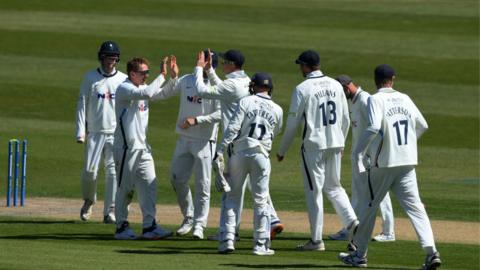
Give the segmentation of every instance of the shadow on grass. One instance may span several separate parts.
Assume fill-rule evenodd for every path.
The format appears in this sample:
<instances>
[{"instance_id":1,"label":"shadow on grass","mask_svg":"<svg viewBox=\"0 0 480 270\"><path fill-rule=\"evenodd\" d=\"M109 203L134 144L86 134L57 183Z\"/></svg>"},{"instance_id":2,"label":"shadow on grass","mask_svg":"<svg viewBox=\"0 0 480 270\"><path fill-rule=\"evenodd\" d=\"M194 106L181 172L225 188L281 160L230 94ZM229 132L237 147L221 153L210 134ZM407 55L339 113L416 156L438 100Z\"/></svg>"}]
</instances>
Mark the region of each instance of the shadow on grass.
<instances>
[{"instance_id":1,"label":"shadow on grass","mask_svg":"<svg viewBox=\"0 0 480 270\"><path fill-rule=\"evenodd\" d=\"M306 264L245 264L233 263L231 264L219 264L220 266L231 267L245 268L260 269L276 269L295 268L299 269L304 268L333 268L337 269L339 268L352 269L352 266L342 265L328 265ZM411 270L411 268L400 268L378 267L370 267L369 265L368 269L374 269L397 270Z\"/></svg>"},{"instance_id":2,"label":"shadow on grass","mask_svg":"<svg viewBox=\"0 0 480 270\"><path fill-rule=\"evenodd\" d=\"M105 240L111 241L115 240L111 234L60 234L40 234L24 235L2 236L1 235L0 239L10 239L10 240L14 239L19 240L60 240L64 241L77 240L86 240L103 241L107 241Z\"/></svg>"},{"instance_id":3,"label":"shadow on grass","mask_svg":"<svg viewBox=\"0 0 480 270\"><path fill-rule=\"evenodd\" d=\"M0 224L74 224L78 222L72 220L68 221L50 221L46 220L42 221L34 220L0 220Z\"/></svg>"}]
</instances>

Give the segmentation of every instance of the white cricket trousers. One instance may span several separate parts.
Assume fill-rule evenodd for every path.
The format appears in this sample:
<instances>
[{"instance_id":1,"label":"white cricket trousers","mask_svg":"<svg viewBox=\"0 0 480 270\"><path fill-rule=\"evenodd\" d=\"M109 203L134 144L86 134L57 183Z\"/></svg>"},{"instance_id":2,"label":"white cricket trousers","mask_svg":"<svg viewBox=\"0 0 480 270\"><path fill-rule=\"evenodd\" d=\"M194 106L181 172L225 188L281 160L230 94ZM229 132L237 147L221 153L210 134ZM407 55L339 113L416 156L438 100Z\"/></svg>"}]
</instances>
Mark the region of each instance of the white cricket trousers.
<instances>
[{"instance_id":1,"label":"white cricket trousers","mask_svg":"<svg viewBox=\"0 0 480 270\"><path fill-rule=\"evenodd\" d=\"M154 162L150 150L146 149L136 150L132 150L117 148L115 150L115 157L118 180L118 188L116 196L116 203L115 212L117 227L119 227L126 221L128 221L128 206L131 202L135 189L138 195L137 195L143 218L143 228L147 228L153 225L156 221L157 180L154 168Z\"/></svg>"},{"instance_id":2,"label":"white cricket trousers","mask_svg":"<svg viewBox=\"0 0 480 270\"><path fill-rule=\"evenodd\" d=\"M231 188L230 192L226 193L225 203L226 215L226 219L224 223L220 224L220 241L231 240L235 240L236 226L236 214L235 210L241 198L247 175L250 175L250 180L252 192L254 214L253 219L254 241L263 243L264 244L270 241L270 206L268 205L269 189L269 179L271 168L270 163L270 159L263 154L253 149L249 149L232 155L229 160L229 171L230 175L229 182Z\"/></svg>"},{"instance_id":3,"label":"white cricket trousers","mask_svg":"<svg viewBox=\"0 0 480 270\"><path fill-rule=\"evenodd\" d=\"M354 236L353 242L358 246L358 251L360 256L367 254L368 242L370 241L375 222L375 217L380 203L390 189L395 194L406 213L410 219L422 247L426 250L436 250L431 225L423 204L420 199L417 183L416 175L414 166L399 166L401 167L383 168L374 167L370 169L370 174L367 180L367 184L369 188L367 195L360 198L360 204L363 204L366 209L365 215L361 217L359 226Z\"/></svg>"},{"instance_id":4,"label":"white cricket trousers","mask_svg":"<svg viewBox=\"0 0 480 270\"><path fill-rule=\"evenodd\" d=\"M357 217L351 205L348 197L340 182L341 158L341 148L336 148L321 150L308 150L301 146L301 164L304 181L304 189L309 217L311 234L312 241L318 242L322 240L323 224L323 191L331 202L336 212L340 217L345 228L358 218Z\"/></svg>"},{"instance_id":5,"label":"white cricket trousers","mask_svg":"<svg viewBox=\"0 0 480 270\"><path fill-rule=\"evenodd\" d=\"M115 206L115 196L117 188L115 166L113 154L113 144L114 138L113 134L97 133L89 133L87 136L85 150L85 161L81 176L82 195L84 200L89 200L95 203L97 198L96 194L97 192L97 174L102 154L104 159L105 177L104 211L104 215L108 214L110 208Z\"/></svg>"},{"instance_id":6,"label":"white cricket trousers","mask_svg":"<svg viewBox=\"0 0 480 270\"><path fill-rule=\"evenodd\" d=\"M247 186L251 190L250 180L250 176L248 174L242 189L242 194L238 198L238 202L234 205L236 205L236 209L234 209L236 216L236 231L238 234L241 221L241 216L243 208L245 190ZM268 194L268 204L270 208L270 220L271 224L279 223L280 221L273 204L270 194ZM226 222L226 212L225 203L226 195L227 194L223 193L221 198L220 219L220 226ZM233 151L229 150L229 158Z\"/></svg>"},{"instance_id":7,"label":"white cricket trousers","mask_svg":"<svg viewBox=\"0 0 480 270\"><path fill-rule=\"evenodd\" d=\"M206 227L208 218L210 203L211 174L213 157L216 146L215 142L207 140L203 140L193 139L182 136L177 141L176 147L172 161L171 183L176 193L178 202L183 216L193 218L195 227ZM192 201L192 194L188 183L193 170L195 177L195 202Z\"/></svg>"},{"instance_id":8,"label":"white cricket trousers","mask_svg":"<svg viewBox=\"0 0 480 270\"><path fill-rule=\"evenodd\" d=\"M367 173L368 172L360 173L356 164L352 163L352 179L351 204L359 220L365 213L367 207L360 207L359 201L362 196L368 196ZM390 197L388 191L383 199L380 204L380 210L382 222L382 234L394 234L394 218L392 205Z\"/></svg>"}]
</instances>

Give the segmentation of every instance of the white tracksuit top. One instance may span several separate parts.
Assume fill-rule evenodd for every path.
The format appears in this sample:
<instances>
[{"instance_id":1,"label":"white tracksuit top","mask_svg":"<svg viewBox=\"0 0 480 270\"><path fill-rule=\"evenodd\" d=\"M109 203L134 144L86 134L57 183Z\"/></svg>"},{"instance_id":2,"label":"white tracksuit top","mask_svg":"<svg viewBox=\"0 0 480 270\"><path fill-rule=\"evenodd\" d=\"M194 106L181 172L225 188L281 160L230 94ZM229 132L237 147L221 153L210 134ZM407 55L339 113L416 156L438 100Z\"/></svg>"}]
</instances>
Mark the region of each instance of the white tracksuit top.
<instances>
[{"instance_id":1,"label":"white tracksuit top","mask_svg":"<svg viewBox=\"0 0 480 270\"><path fill-rule=\"evenodd\" d=\"M358 141L361 137L362 133L364 132L367 127L368 123L368 116L367 107L368 99L370 96L369 92L364 91L359 87L357 91L352 100L348 100L350 114L352 133L352 149L355 149Z\"/></svg>"},{"instance_id":2,"label":"white tracksuit top","mask_svg":"<svg viewBox=\"0 0 480 270\"><path fill-rule=\"evenodd\" d=\"M235 112L239 100L244 97L249 95L249 87L250 79L243 70L236 71L226 75L227 79L222 81L215 73L214 69L209 69L207 72L211 86L207 86L203 80L203 68L199 67L196 67L194 72L196 80L196 86L199 96L203 98L220 100L222 119L222 130L225 131L231 118Z\"/></svg>"},{"instance_id":3,"label":"white tracksuit top","mask_svg":"<svg viewBox=\"0 0 480 270\"><path fill-rule=\"evenodd\" d=\"M100 132L109 134L113 134L116 126L115 113L115 96L117 87L127 78L127 75L115 69L111 74L106 74L99 68L86 73L81 84L79 98L77 103L76 122L76 137L79 138L81 137L86 138L86 133L95 132Z\"/></svg>"},{"instance_id":4,"label":"white tracksuit top","mask_svg":"<svg viewBox=\"0 0 480 270\"><path fill-rule=\"evenodd\" d=\"M258 148L259 152L263 153L268 157L272 146L272 142L275 136L281 131L283 118L283 111L281 107L272 101L270 96L262 94L255 94L257 95L248 96L241 99L233 116L230 120L229 124L217 149L217 152L223 152L228 145L233 142L233 151L238 152L248 149Z\"/></svg>"},{"instance_id":5,"label":"white tracksuit top","mask_svg":"<svg viewBox=\"0 0 480 270\"><path fill-rule=\"evenodd\" d=\"M427 123L423 116L408 95L399 92L391 88L380 88L377 93L371 96L368 100L368 111L369 123L367 129L370 131L379 133L368 149L368 154L373 160L371 165L381 167L393 167L409 165L417 165L417 140L428 128Z\"/></svg>"},{"instance_id":6,"label":"white tracksuit top","mask_svg":"<svg viewBox=\"0 0 480 270\"><path fill-rule=\"evenodd\" d=\"M161 86L165 81L164 75L160 75L149 85L144 84L137 87L128 78L117 88L116 97L116 117L118 125L115 131L114 146L116 148L126 148L130 150L151 149L146 140L146 135L148 126L149 112L148 100L158 98L163 94Z\"/></svg>"},{"instance_id":7,"label":"white tracksuit top","mask_svg":"<svg viewBox=\"0 0 480 270\"><path fill-rule=\"evenodd\" d=\"M188 74L176 79L172 80L173 82L166 85L163 89L161 99L167 98L180 93L180 106L177 120L176 133L185 136L196 139L209 140L216 141L218 132L218 123L221 119L220 104L218 100L200 98L195 85L196 81L194 74ZM198 125L192 126L186 129L179 128L187 117L196 117ZM209 82L205 81L206 85L209 86Z\"/></svg>"},{"instance_id":8,"label":"white tracksuit top","mask_svg":"<svg viewBox=\"0 0 480 270\"><path fill-rule=\"evenodd\" d=\"M318 70L312 72L306 76L306 80L297 86L293 92L285 130L278 153L280 156L284 156L293 141L297 128L302 123L304 127L302 136L304 149L309 150L319 150L344 147L344 143L349 129L349 114L347 101L341 85L338 81L324 75Z\"/></svg>"}]
</instances>

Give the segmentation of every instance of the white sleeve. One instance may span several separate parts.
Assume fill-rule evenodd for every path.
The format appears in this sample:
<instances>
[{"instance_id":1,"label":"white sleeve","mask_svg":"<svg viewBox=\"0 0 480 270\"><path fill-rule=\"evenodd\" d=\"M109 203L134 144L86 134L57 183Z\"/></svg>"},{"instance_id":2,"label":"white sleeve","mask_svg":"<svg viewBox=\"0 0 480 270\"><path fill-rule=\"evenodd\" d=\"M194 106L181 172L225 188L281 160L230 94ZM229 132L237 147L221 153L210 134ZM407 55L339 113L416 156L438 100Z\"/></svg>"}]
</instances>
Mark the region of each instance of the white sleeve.
<instances>
[{"instance_id":1,"label":"white sleeve","mask_svg":"<svg viewBox=\"0 0 480 270\"><path fill-rule=\"evenodd\" d=\"M213 68L210 68L207 72L208 78L211 85L218 85L222 83L223 82L218 76Z\"/></svg>"},{"instance_id":2,"label":"white sleeve","mask_svg":"<svg viewBox=\"0 0 480 270\"><path fill-rule=\"evenodd\" d=\"M346 140L348 135L348 131L350 126L350 121L349 114L348 103L346 97L342 91L342 102L342 108L343 112L342 119L342 124L341 128L344 136L345 141Z\"/></svg>"},{"instance_id":3,"label":"white sleeve","mask_svg":"<svg viewBox=\"0 0 480 270\"><path fill-rule=\"evenodd\" d=\"M128 87L122 88L125 90L118 93L117 92L116 98L120 99L129 100L145 100L150 99L152 98L162 90L161 86L165 80L164 76L161 74L147 87L143 89L137 89L133 87Z\"/></svg>"},{"instance_id":4,"label":"white sleeve","mask_svg":"<svg viewBox=\"0 0 480 270\"><path fill-rule=\"evenodd\" d=\"M244 104L241 100L238 105L235 113L230 120L227 128L225 132L223 133L221 142L217 147L216 153L220 152L223 153L225 148L237 137L239 131L240 131L245 115L245 110L242 105Z\"/></svg>"},{"instance_id":5,"label":"white sleeve","mask_svg":"<svg viewBox=\"0 0 480 270\"><path fill-rule=\"evenodd\" d=\"M86 132L86 111L88 103L90 88L91 90L91 84L87 77L87 75L83 80L81 85L80 88L80 92L79 97L77 102L76 121L76 139L85 138Z\"/></svg>"},{"instance_id":6,"label":"white sleeve","mask_svg":"<svg viewBox=\"0 0 480 270\"><path fill-rule=\"evenodd\" d=\"M304 116L305 101L299 90L295 89L292 95L292 97L288 115L287 120L285 131L281 141L280 147L278 151L278 156L284 156L286 152L291 145L295 136L297 128Z\"/></svg>"},{"instance_id":7,"label":"white sleeve","mask_svg":"<svg viewBox=\"0 0 480 270\"><path fill-rule=\"evenodd\" d=\"M425 119L421 113L418 109L413 102L411 102L415 112L415 120L416 124L415 126L416 132L416 136L418 140L428 128L428 125Z\"/></svg>"},{"instance_id":8,"label":"white sleeve","mask_svg":"<svg viewBox=\"0 0 480 270\"><path fill-rule=\"evenodd\" d=\"M367 101L368 107L368 125L367 129L375 133L377 133L381 130L382 126L383 111L382 100L374 95L368 98L368 103Z\"/></svg>"},{"instance_id":9,"label":"white sleeve","mask_svg":"<svg viewBox=\"0 0 480 270\"><path fill-rule=\"evenodd\" d=\"M230 97L230 93L234 91L231 86L227 83L222 81L219 85L212 85L208 86L204 84L203 77L203 68L199 67L196 67L194 72L195 76L195 85L199 96L203 98L214 99L225 99L226 95Z\"/></svg>"},{"instance_id":10,"label":"white sleeve","mask_svg":"<svg viewBox=\"0 0 480 270\"><path fill-rule=\"evenodd\" d=\"M281 132L283 125L283 111L281 107L279 105L278 110L278 123L275 128L274 131L274 135L276 136Z\"/></svg>"},{"instance_id":11,"label":"white sleeve","mask_svg":"<svg viewBox=\"0 0 480 270\"><path fill-rule=\"evenodd\" d=\"M164 100L176 95L181 91L181 86L180 88L181 81L177 78L173 79L171 79L152 97L152 100Z\"/></svg>"},{"instance_id":12,"label":"white sleeve","mask_svg":"<svg viewBox=\"0 0 480 270\"><path fill-rule=\"evenodd\" d=\"M221 118L221 111L220 104L217 100L213 100L214 102L215 107L215 111L212 113L205 115L201 115L196 117L196 120L198 124L209 123L213 123L220 122Z\"/></svg>"}]
</instances>

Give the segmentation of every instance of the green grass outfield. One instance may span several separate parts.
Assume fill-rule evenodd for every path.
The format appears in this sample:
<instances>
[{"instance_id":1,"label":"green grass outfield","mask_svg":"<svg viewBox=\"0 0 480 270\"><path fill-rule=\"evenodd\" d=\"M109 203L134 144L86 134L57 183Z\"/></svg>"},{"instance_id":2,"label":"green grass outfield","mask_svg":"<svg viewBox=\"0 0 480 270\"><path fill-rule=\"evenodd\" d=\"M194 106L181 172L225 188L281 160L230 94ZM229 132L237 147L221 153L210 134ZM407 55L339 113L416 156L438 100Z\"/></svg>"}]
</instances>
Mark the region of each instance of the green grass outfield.
<instances>
[{"instance_id":1,"label":"green grass outfield","mask_svg":"<svg viewBox=\"0 0 480 270\"><path fill-rule=\"evenodd\" d=\"M196 241L189 238L174 237L168 240L152 241L118 241L113 239L112 226L99 223L82 223L77 221L42 219L24 219L0 217L0 241L2 248L0 255L0 269L146 269L297 269L351 269L343 266L336 258L339 253L345 250L346 241L326 241L326 252L299 252L294 250L296 246L307 240L307 235L286 233L273 242L272 247L276 252L275 256L260 257L251 255L252 243L251 232L241 231L242 240L236 244L236 251L230 255L217 255L217 241ZM397 241L389 244L372 242L369 247L369 261L368 265L370 269L398 270L419 269L425 258L418 242ZM479 262L477 245L437 244L441 251L443 263L441 269L477 269ZM140 229L137 225L133 228L138 232Z\"/></svg>"},{"instance_id":2,"label":"green grass outfield","mask_svg":"<svg viewBox=\"0 0 480 270\"><path fill-rule=\"evenodd\" d=\"M479 199L479 26L478 1L236 1L149 1L67 1L53 0L45 1L25 0L21 1L0 1L0 173L5 175L7 142L12 137L29 138L28 196L80 197L80 173L83 157L83 147L75 143L74 130L76 100L81 79L86 71L97 66L96 55L99 44L108 38L117 41L122 50L120 69L124 70L125 61L133 56L145 56L152 60L152 69L159 69L157 64L163 55L176 54L183 74L192 71L196 52L207 47L220 51L236 47L246 54L246 70L250 75L259 70L272 73L275 83L274 98L287 112L292 88L302 80L294 60L303 49L312 48L320 51L323 71L328 75L349 74L370 93L375 92L372 77L374 67L381 63L391 63L398 72L395 88L409 94L424 114L431 127L420 141L418 175L422 198L431 218L480 222ZM178 106L178 98L151 105L149 139L153 148L159 182L159 203L176 203L169 182L169 167L175 143L174 127ZM277 208L283 210L306 210L299 164L299 136L282 164L272 161L271 193ZM348 154L342 168L343 184L349 190L350 168ZM219 194L214 194L213 205L219 205ZM2 183L0 197L6 194ZM274 143L274 153L279 143ZM395 215L403 216L400 210Z\"/></svg>"}]
</instances>

